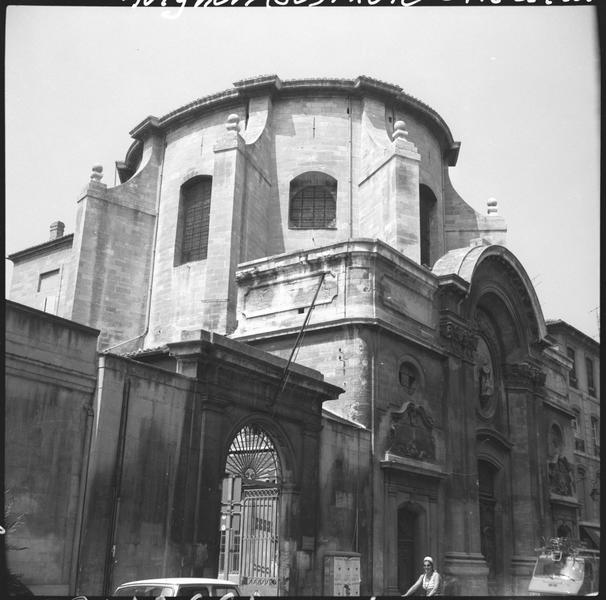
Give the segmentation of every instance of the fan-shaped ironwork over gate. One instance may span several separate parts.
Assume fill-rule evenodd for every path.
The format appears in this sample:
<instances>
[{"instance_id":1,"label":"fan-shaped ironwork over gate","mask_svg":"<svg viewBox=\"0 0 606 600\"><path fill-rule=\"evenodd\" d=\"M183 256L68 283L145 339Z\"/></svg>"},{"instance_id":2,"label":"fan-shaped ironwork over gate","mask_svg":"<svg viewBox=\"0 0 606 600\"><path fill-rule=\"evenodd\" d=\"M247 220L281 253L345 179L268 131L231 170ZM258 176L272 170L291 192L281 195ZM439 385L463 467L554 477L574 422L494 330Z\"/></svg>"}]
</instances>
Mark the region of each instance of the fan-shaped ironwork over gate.
<instances>
[{"instance_id":1,"label":"fan-shaped ironwork over gate","mask_svg":"<svg viewBox=\"0 0 606 600\"><path fill-rule=\"evenodd\" d=\"M279 513L280 461L274 444L262 428L256 425L247 425L240 430L233 440L227 455L222 495L220 553L219 560L219 576L237 581L246 596L257 591L262 595L273 595L277 593L279 554Z\"/></svg>"}]
</instances>

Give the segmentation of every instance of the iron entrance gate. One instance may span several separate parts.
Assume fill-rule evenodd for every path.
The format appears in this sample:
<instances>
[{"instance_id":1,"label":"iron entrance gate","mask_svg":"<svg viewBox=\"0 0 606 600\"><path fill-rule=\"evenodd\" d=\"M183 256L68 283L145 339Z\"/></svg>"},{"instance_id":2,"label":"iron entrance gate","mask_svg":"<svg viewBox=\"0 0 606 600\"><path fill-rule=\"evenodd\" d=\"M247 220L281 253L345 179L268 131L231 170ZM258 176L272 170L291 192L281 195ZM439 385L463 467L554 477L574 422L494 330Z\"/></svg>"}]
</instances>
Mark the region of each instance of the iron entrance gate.
<instances>
[{"instance_id":1,"label":"iron entrance gate","mask_svg":"<svg viewBox=\"0 0 606 600\"><path fill-rule=\"evenodd\" d=\"M242 505L242 549L240 571L240 582L242 586L252 585L263 595L269 595L268 587L277 587L278 569L278 489L274 488L245 490Z\"/></svg>"},{"instance_id":2,"label":"iron entrance gate","mask_svg":"<svg viewBox=\"0 0 606 600\"><path fill-rule=\"evenodd\" d=\"M233 440L228 453L226 465L226 477L223 482L221 517L221 529L219 563L219 576L239 583L243 595L252 595L255 591L262 595L276 595L278 590L279 548L279 464L276 451L271 441L260 428L250 425L243 428Z\"/></svg>"}]
</instances>

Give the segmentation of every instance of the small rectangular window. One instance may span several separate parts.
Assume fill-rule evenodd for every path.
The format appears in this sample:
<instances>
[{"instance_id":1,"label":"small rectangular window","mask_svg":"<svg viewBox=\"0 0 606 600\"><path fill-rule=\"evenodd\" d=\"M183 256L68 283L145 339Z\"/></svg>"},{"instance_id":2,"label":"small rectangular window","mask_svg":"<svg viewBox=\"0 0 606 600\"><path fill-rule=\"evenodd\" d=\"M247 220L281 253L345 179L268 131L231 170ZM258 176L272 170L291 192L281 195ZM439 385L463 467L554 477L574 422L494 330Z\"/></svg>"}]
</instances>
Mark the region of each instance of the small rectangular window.
<instances>
[{"instance_id":1,"label":"small rectangular window","mask_svg":"<svg viewBox=\"0 0 606 600\"><path fill-rule=\"evenodd\" d=\"M599 455L600 440L599 423L599 419L596 417L591 417L592 434L594 449L594 454Z\"/></svg>"},{"instance_id":2,"label":"small rectangular window","mask_svg":"<svg viewBox=\"0 0 606 600\"><path fill-rule=\"evenodd\" d=\"M593 365L593 360L587 356L585 360L586 364L587 379L588 387L588 391L590 395L595 396L594 374Z\"/></svg>"},{"instance_id":3,"label":"small rectangular window","mask_svg":"<svg viewBox=\"0 0 606 600\"><path fill-rule=\"evenodd\" d=\"M57 269L39 274L38 291L39 293L43 293L54 292L58 290L59 284L59 276L60 270Z\"/></svg>"},{"instance_id":4,"label":"small rectangular window","mask_svg":"<svg viewBox=\"0 0 606 600\"><path fill-rule=\"evenodd\" d=\"M54 269L54 270L39 274L38 288L37 291L42 297L41 309L45 312L53 314L57 314L60 283L60 269Z\"/></svg>"},{"instance_id":5,"label":"small rectangular window","mask_svg":"<svg viewBox=\"0 0 606 600\"><path fill-rule=\"evenodd\" d=\"M569 374L569 383L572 387L577 388L576 363L576 356L575 351L572 347L567 347L567 354L568 358L572 360L572 367Z\"/></svg>"}]
</instances>

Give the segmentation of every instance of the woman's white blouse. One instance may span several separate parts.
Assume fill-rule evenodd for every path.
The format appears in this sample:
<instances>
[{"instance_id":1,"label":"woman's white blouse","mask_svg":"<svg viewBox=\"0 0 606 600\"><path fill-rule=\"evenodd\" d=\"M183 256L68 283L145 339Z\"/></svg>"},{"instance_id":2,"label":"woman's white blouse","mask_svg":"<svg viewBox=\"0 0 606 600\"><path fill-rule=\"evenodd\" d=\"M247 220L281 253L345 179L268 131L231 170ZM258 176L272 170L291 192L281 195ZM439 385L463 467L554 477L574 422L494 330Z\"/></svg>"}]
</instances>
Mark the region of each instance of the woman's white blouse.
<instances>
[{"instance_id":1,"label":"woman's white blouse","mask_svg":"<svg viewBox=\"0 0 606 600\"><path fill-rule=\"evenodd\" d=\"M422 586L426 593L427 594L431 593L435 588L439 588L440 584L440 576L435 570L429 578L424 575L422 577ZM438 589L435 591L439 592L440 590Z\"/></svg>"}]
</instances>

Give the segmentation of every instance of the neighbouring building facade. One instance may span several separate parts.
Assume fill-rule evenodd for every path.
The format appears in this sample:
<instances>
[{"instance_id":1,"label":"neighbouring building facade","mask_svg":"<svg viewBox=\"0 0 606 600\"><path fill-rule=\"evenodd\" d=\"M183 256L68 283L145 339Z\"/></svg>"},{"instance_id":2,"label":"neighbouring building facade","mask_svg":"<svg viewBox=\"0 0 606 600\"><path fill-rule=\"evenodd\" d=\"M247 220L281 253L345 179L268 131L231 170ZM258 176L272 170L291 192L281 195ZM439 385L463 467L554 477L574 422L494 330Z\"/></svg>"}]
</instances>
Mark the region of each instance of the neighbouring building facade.
<instances>
[{"instance_id":1,"label":"neighbouring building facade","mask_svg":"<svg viewBox=\"0 0 606 600\"><path fill-rule=\"evenodd\" d=\"M26 312L40 330L45 318L89 336L98 331L94 391L85 390L90 424L80 424L86 466L75 465L73 503L80 525L67 535L73 545L52 577L69 592L108 593L122 581L155 576L219 575L238 581L245 592L286 595L398 595L418 576L423 556L431 553L451 595L526 594L539 539L568 530L572 536L599 534L599 515L579 493L579 466L592 459L584 474L592 478L600 459L580 454L573 426L592 399L590 391L578 399L567 387L572 360L546 323L532 285L521 263L506 247L506 225L491 201L484 216L467 205L450 184L449 168L456 165L459 148L445 122L433 109L394 86L368 77L281 81L276 75L237 81L231 90L197 100L160 118L149 117L131 132L134 142L117 168L121 184L108 188L97 165L78 201L75 232L65 235L61 221L51 225L51 240L11 255L14 267L9 314ZM18 505L36 511L29 479L10 462L19 458L9 454L7 471ZM26 428L29 417L10 408L20 397L9 390L7 417ZM41 528L29 530L26 517L22 540L57 540ZM592 343L593 380L597 390L599 345ZM29 570L23 581L31 586L45 569ZM14 390L31 376L15 368Z\"/></svg>"},{"instance_id":2,"label":"neighbouring building facade","mask_svg":"<svg viewBox=\"0 0 606 600\"><path fill-rule=\"evenodd\" d=\"M556 339L560 351L566 354L573 365L568 375L568 391L571 406L575 416L571 423L574 440L575 481L579 512L578 518L579 536L589 548L600 549L600 379L600 346L596 341L562 320L552 320L547 322L548 331Z\"/></svg>"}]
</instances>

